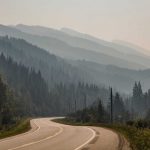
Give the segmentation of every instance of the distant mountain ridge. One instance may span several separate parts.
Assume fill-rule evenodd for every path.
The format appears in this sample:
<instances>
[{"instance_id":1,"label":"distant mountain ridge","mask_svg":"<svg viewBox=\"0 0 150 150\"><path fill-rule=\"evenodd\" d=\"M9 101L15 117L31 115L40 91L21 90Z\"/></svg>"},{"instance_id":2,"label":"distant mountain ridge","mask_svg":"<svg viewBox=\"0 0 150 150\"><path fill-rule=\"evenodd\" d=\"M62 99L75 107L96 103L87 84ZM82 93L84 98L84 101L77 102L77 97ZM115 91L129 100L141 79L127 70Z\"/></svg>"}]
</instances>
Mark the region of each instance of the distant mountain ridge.
<instances>
[{"instance_id":1,"label":"distant mountain ridge","mask_svg":"<svg viewBox=\"0 0 150 150\"><path fill-rule=\"evenodd\" d=\"M141 61L145 62L146 66L148 65L150 61L149 62L150 56L150 52L147 51L149 50L146 50L136 45L123 41L115 40L111 42L105 41L95 37L87 34L81 33L72 29L64 28L62 28L61 31L63 31L63 32L68 34L72 36L76 36L78 37L87 39L95 42L108 47L111 47L114 52L118 52L113 54L116 55L121 58L127 57L130 62L131 60L135 62L137 62ZM135 58L136 60L136 61L134 60ZM148 67L149 69L149 66Z\"/></svg>"},{"instance_id":2,"label":"distant mountain ridge","mask_svg":"<svg viewBox=\"0 0 150 150\"><path fill-rule=\"evenodd\" d=\"M118 45L120 47L121 45L123 49L123 47L126 48L126 49L127 50L122 52L122 48L121 50L118 49L115 49L119 51L118 52L133 54L137 53L138 54L143 55L144 53L142 51L144 48L141 47L131 43L125 41L117 40L113 40L112 42L100 39L96 37L83 33L81 33L75 30L68 28L61 28L61 30L59 31L61 31L68 34L72 36L78 37L90 40L106 46L112 47L116 47L117 48Z\"/></svg>"},{"instance_id":3,"label":"distant mountain ridge","mask_svg":"<svg viewBox=\"0 0 150 150\"><path fill-rule=\"evenodd\" d=\"M119 52L113 48L99 44L89 40L70 36L63 33L59 31L55 34L55 30L46 28L37 26L39 27L36 30L40 29L40 33L36 32L35 34L35 30L36 27L21 25L20 27L19 25L19 29L16 30L17 26L13 28L11 27L6 26L0 27L0 35L7 35L19 38L22 38L33 44L38 45L38 46L48 50L49 51L54 54L60 56L64 58L77 60L80 59L80 60L84 59L90 61L94 61L101 64L106 64L106 65L110 64L115 65L121 67L135 69L143 69L148 68L148 63L150 62L146 59L140 58L143 60L141 61L140 62L138 57L136 60L132 59L127 59L129 58L125 55ZM26 28L26 30L29 28L28 32L33 32L31 34L23 32L20 28L25 28ZM53 34L47 35L44 36L45 32L45 29L47 32L45 33L49 34L49 31L51 34L51 30L53 31ZM61 34L58 37L57 34ZM100 52L97 51L100 50ZM42 36L41 34L42 31Z\"/></svg>"},{"instance_id":4,"label":"distant mountain ridge","mask_svg":"<svg viewBox=\"0 0 150 150\"><path fill-rule=\"evenodd\" d=\"M132 43L120 40L113 40L114 44L115 43L129 47L130 47L136 50L136 52L141 53L141 50L143 54L150 56L150 50L148 50L139 46Z\"/></svg>"},{"instance_id":5,"label":"distant mountain ridge","mask_svg":"<svg viewBox=\"0 0 150 150\"><path fill-rule=\"evenodd\" d=\"M149 88L150 82L150 70L148 69L145 70L147 67L140 63L143 61L148 67L149 61L148 57L140 53L130 54L130 59L136 59L140 64L128 61L119 57L113 57L113 56L102 53L96 51L96 47L100 45L99 44L95 42L81 38L77 38L61 31L51 29L43 27L31 27L25 26L27 31L19 31L22 29L16 29L16 27L11 27L0 25L0 34L6 37L0 37L0 52L2 52L6 55L11 56L16 62L21 62L27 66L33 67L37 70L41 70L42 75L47 82L51 85L62 82L68 84L72 82L76 83L79 81L84 81L90 83L95 83L98 85L112 86L118 90L128 93L132 91L132 87L135 81L141 81L143 86L145 89ZM117 47L119 49L114 51L123 57L128 55L124 55L119 51L124 50L129 47L118 44ZM89 45L94 49L90 49L80 48L87 46L87 40ZM73 42L76 38L77 42L73 43L79 47L72 46L72 42ZM104 41L104 42L107 45L117 45ZM62 58L55 56L54 53L62 57ZM67 42L65 42L68 38L72 39ZM11 36L15 38L10 38L5 35ZM114 49L110 48L107 52ZM50 31L54 33L50 35ZM102 44L101 47L106 48ZM16 37L20 38L22 39L16 39ZM129 51L135 49L128 49ZM104 43L101 39L100 42ZM48 52L53 52L53 56L51 53ZM62 41L62 39L65 35L65 37ZM23 25L18 25L22 27ZM29 27L31 31L28 30ZM38 31L40 28L40 33ZM38 34L43 34L41 35L36 35ZM43 36L46 34L48 36ZM26 33L31 32L33 33ZM92 44L96 43L95 45Z\"/></svg>"}]
</instances>

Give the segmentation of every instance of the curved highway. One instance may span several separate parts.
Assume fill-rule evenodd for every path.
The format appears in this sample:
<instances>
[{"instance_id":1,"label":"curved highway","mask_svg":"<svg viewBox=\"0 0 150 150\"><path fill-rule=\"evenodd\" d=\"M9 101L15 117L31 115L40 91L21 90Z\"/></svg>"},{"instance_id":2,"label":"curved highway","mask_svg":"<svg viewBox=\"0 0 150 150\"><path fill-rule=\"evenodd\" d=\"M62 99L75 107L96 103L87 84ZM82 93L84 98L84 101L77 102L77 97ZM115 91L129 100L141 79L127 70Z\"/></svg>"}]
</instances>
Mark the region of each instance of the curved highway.
<instances>
[{"instance_id":1,"label":"curved highway","mask_svg":"<svg viewBox=\"0 0 150 150\"><path fill-rule=\"evenodd\" d=\"M42 118L38 119L35 119L31 120L31 124L32 128L29 132L15 136L0 140L0 150L127 150L129 149L127 145L127 144L122 143L124 144L120 147L120 140L119 136L115 133L107 129L97 127L93 127L73 126L60 124L52 121L50 121L54 118Z\"/></svg>"}]
</instances>

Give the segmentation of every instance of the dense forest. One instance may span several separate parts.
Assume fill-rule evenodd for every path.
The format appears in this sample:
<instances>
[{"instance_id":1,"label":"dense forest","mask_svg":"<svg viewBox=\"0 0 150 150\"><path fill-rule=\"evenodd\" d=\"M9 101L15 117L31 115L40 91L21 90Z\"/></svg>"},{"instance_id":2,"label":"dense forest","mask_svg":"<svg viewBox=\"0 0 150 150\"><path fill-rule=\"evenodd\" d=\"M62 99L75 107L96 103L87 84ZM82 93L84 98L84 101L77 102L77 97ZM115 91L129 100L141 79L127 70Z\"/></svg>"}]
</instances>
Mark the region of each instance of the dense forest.
<instances>
[{"instance_id":1,"label":"dense forest","mask_svg":"<svg viewBox=\"0 0 150 150\"><path fill-rule=\"evenodd\" d=\"M108 96L110 91L103 87L99 87L94 84L89 84L81 82L77 83L79 84L72 84L66 85L61 83L57 85L50 91L52 98L56 103L57 100L57 102L56 106L60 108L56 110L59 111L60 109L60 114L64 113L65 111L65 114L71 113L76 111L77 110L81 110L85 108L85 107L89 107L96 99L98 97L102 97L103 101L103 102L106 106L109 98Z\"/></svg>"},{"instance_id":2,"label":"dense forest","mask_svg":"<svg viewBox=\"0 0 150 150\"><path fill-rule=\"evenodd\" d=\"M2 75L4 80L10 87L15 94L16 98L17 100L18 98L18 105L21 105L17 108L22 112L18 113L21 115L41 115L48 114L53 111L50 109L52 108L46 107L51 105L51 100L50 100L48 88L46 83L42 77L40 72L41 71L37 72L32 68L31 69L27 68L24 66L13 61L10 57L6 58L3 54L1 54L0 59L0 72ZM44 101L43 103L41 102Z\"/></svg>"},{"instance_id":3,"label":"dense forest","mask_svg":"<svg viewBox=\"0 0 150 150\"><path fill-rule=\"evenodd\" d=\"M1 84L4 88L2 94L6 93L5 98L1 97L1 113L4 112L3 107L4 105L9 106L8 108L13 110L10 118L20 118L24 116L45 116L73 114L75 115L77 112L78 120L91 120L101 122L108 122L110 119L110 91L103 86L97 85L88 80L91 76L85 72L87 71L82 72L79 68L74 67L66 62L60 58L50 54L44 50L28 43L24 40L12 38L10 38L6 37L0 37L0 64ZM113 116L114 122L124 122L135 119L149 117L150 90L143 92L142 87L140 82L135 82L132 96L124 96L114 90L113 91Z\"/></svg>"},{"instance_id":4,"label":"dense forest","mask_svg":"<svg viewBox=\"0 0 150 150\"><path fill-rule=\"evenodd\" d=\"M78 122L89 122L110 123L111 121L111 116L112 114L114 124L115 123L126 123L131 121L142 120L149 120L150 122L150 89L146 92L144 93L140 82L135 82L133 89L132 96L128 97L129 98L121 96L118 92L114 92L114 93L112 96L112 107L110 103L111 101L110 96L106 107L104 104L101 97L98 97L96 101L88 107L83 108L83 109L70 114L69 116L72 118L73 118ZM140 122L138 123L140 124L144 123L142 122L144 121ZM113 111L111 112L111 107ZM110 94L111 92L107 93Z\"/></svg>"},{"instance_id":5,"label":"dense forest","mask_svg":"<svg viewBox=\"0 0 150 150\"><path fill-rule=\"evenodd\" d=\"M55 84L52 88L48 88L48 85L43 78L40 71L35 71L34 68L28 68L23 65L20 63L15 62L11 57L5 57L3 53L0 56L0 73L2 76L2 80L1 82L7 87L5 88L10 90L13 96L14 102L8 95L8 105L6 100L1 97L0 100L6 104L7 104L10 109L14 109L15 110L14 114L12 113L10 114L15 116L14 117L14 118L18 118L26 116L39 116L64 115L75 110L79 110L84 108L85 100L85 96L86 98L86 105L88 106L95 101L95 97L97 96L101 96L104 100L107 100L108 90L104 88L100 88L97 86L93 84L89 84L82 82L77 83L79 84L65 84L61 82L59 84ZM7 93L7 90L4 92L1 89L3 95L3 93ZM4 107L2 106L1 110ZM9 103L13 105L9 105L9 104Z\"/></svg>"},{"instance_id":6,"label":"dense forest","mask_svg":"<svg viewBox=\"0 0 150 150\"><path fill-rule=\"evenodd\" d=\"M20 63L15 62L11 57L5 57L3 53L0 56L0 74L2 75L1 80L1 113L4 118L4 120L1 116L1 122L4 122L10 118L10 122L13 122L12 119L20 118L24 116L40 116L63 115L72 113L77 114L77 120L88 120L104 122L109 122L110 118L110 104L109 97L110 91L103 87L99 87L94 84L90 84L82 82L66 84L62 82L56 84L49 88L48 85L43 78L40 71L36 71L32 68L28 67L28 68ZM117 91L113 96L113 116L115 122L124 122L133 119L149 117L150 90L147 92L143 93L142 88L140 82L135 82L133 89L133 96L126 98L122 97ZM7 111L7 113L3 112ZM83 115L79 115L80 113Z\"/></svg>"}]
</instances>

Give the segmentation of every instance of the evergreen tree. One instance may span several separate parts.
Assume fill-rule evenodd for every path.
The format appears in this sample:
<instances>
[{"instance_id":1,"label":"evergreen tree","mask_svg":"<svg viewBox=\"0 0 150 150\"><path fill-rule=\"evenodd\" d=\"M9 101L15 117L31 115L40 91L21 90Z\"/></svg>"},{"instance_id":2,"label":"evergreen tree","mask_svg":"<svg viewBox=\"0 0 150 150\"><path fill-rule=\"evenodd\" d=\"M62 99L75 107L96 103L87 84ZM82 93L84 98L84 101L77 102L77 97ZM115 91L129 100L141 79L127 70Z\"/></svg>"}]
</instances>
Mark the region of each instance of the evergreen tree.
<instances>
[{"instance_id":1,"label":"evergreen tree","mask_svg":"<svg viewBox=\"0 0 150 150\"><path fill-rule=\"evenodd\" d=\"M140 81L138 83L138 92L137 93L139 97L142 97L143 93Z\"/></svg>"},{"instance_id":2,"label":"evergreen tree","mask_svg":"<svg viewBox=\"0 0 150 150\"><path fill-rule=\"evenodd\" d=\"M104 122L105 120L105 112L104 108L102 104L102 102L100 98L98 98L98 102L97 115L97 121L100 122Z\"/></svg>"},{"instance_id":3,"label":"evergreen tree","mask_svg":"<svg viewBox=\"0 0 150 150\"><path fill-rule=\"evenodd\" d=\"M13 122L14 116L15 118L14 114L16 109L15 108L15 103L14 98L12 94L9 90L7 86L2 80L1 75L0 77L0 125L7 125Z\"/></svg>"},{"instance_id":4,"label":"evergreen tree","mask_svg":"<svg viewBox=\"0 0 150 150\"><path fill-rule=\"evenodd\" d=\"M149 98L148 99L149 95L148 97L149 93L148 92L144 93L143 93L141 84L139 81L138 84L135 85L133 89L132 104L133 106L132 107L137 115L137 116L141 118L142 117L144 117L145 113L148 108Z\"/></svg>"},{"instance_id":5,"label":"evergreen tree","mask_svg":"<svg viewBox=\"0 0 150 150\"><path fill-rule=\"evenodd\" d=\"M113 105L114 107L114 117L115 121L123 121L124 120L125 108L124 103L119 93L117 92L114 97L114 101Z\"/></svg>"},{"instance_id":6,"label":"evergreen tree","mask_svg":"<svg viewBox=\"0 0 150 150\"><path fill-rule=\"evenodd\" d=\"M136 81L135 84L133 88L133 99L134 99L138 98L138 86Z\"/></svg>"}]
</instances>

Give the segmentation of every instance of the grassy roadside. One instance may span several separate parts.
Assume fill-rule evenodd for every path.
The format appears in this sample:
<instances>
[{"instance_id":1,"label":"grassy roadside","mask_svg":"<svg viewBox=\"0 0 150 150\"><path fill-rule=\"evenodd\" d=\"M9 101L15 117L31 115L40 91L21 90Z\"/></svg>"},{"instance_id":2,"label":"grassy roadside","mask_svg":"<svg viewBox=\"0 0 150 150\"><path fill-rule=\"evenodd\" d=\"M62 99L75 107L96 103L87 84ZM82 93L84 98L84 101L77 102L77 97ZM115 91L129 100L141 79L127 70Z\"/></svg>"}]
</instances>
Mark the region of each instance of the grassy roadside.
<instances>
[{"instance_id":1,"label":"grassy roadside","mask_svg":"<svg viewBox=\"0 0 150 150\"><path fill-rule=\"evenodd\" d=\"M138 129L134 127L118 124L112 124L114 125L107 124L91 123L77 123L72 120L65 118L63 119L55 119L54 121L56 122L65 124L70 125L76 125L80 126L84 125L91 126L103 127L108 128L114 131L123 135L130 143L131 148L134 150L150 150L150 129Z\"/></svg>"},{"instance_id":2,"label":"grassy roadside","mask_svg":"<svg viewBox=\"0 0 150 150\"><path fill-rule=\"evenodd\" d=\"M4 130L0 130L0 139L5 138L11 136L12 136L23 133L31 129L30 123L30 119L22 119L22 120L18 122L14 125L9 128Z\"/></svg>"}]
</instances>

